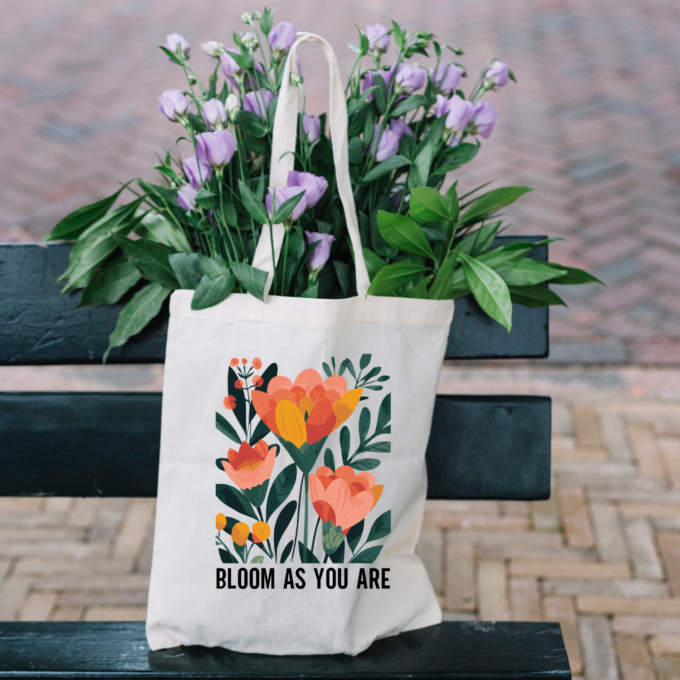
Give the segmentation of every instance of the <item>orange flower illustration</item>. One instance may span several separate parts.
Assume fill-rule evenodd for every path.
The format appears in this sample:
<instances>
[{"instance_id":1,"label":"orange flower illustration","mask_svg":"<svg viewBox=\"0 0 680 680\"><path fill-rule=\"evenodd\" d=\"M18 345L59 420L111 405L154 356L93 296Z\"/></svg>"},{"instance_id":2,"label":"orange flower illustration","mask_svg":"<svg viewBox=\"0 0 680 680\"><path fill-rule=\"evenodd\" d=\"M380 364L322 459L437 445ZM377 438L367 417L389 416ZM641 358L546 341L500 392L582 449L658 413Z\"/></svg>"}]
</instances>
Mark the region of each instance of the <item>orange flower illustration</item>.
<instances>
[{"instance_id":1,"label":"orange flower illustration","mask_svg":"<svg viewBox=\"0 0 680 680\"><path fill-rule=\"evenodd\" d=\"M239 360L236 358L232 358L230 362L230 365L233 367L237 366L239 364Z\"/></svg>"},{"instance_id":2,"label":"orange flower illustration","mask_svg":"<svg viewBox=\"0 0 680 680\"><path fill-rule=\"evenodd\" d=\"M259 358L255 358L252 363L254 368L257 370L258 370L262 367L262 363L260 359Z\"/></svg>"},{"instance_id":3,"label":"orange flower illustration","mask_svg":"<svg viewBox=\"0 0 680 680\"><path fill-rule=\"evenodd\" d=\"M253 448L246 441L242 442L238 452L233 449L228 450L228 462L223 460L222 465L232 482L241 490L248 489L258 486L270 479L274 468L276 457L276 447L269 447L264 440L260 440Z\"/></svg>"},{"instance_id":4,"label":"orange flower illustration","mask_svg":"<svg viewBox=\"0 0 680 680\"><path fill-rule=\"evenodd\" d=\"M229 410L234 410L236 406L236 400L234 396L233 395L229 395L224 398L223 403L224 407Z\"/></svg>"},{"instance_id":5,"label":"orange flower illustration","mask_svg":"<svg viewBox=\"0 0 680 680\"><path fill-rule=\"evenodd\" d=\"M329 468L325 466L320 467L315 474L309 474L309 493L315 510L323 522L331 521L335 527L342 527L342 532L346 535L351 527L363 520L377 503L383 492L383 485L376 485L374 476L368 472L361 472L357 475L350 466L343 465L334 472Z\"/></svg>"},{"instance_id":6,"label":"orange flower illustration","mask_svg":"<svg viewBox=\"0 0 680 680\"><path fill-rule=\"evenodd\" d=\"M290 442L299 448L305 443L314 444L336 430L352 415L358 404L363 391L362 388L347 390L347 382L342 376L334 375L323 381L319 373L314 369L306 369L299 374L294 382L284 376L277 376L271 379L266 392L255 390L251 394L252 403L259 417L273 433Z\"/></svg>"}]
</instances>

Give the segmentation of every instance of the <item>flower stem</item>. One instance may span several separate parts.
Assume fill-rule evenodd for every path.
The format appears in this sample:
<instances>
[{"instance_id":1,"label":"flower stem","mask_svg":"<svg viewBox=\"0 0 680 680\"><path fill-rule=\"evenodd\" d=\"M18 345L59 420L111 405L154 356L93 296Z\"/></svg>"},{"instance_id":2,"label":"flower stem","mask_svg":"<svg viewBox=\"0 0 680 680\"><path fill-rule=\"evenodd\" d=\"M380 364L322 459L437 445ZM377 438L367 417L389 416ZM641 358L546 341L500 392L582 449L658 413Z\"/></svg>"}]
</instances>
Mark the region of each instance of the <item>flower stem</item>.
<instances>
[{"instance_id":1,"label":"flower stem","mask_svg":"<svg viewBox=\"0 0 680 680\"><path fill-rule=\"evenodd\" d=\"M305 479L305 508L304 529L303 538L305 549L305 562L309 561L308 560L308 549L307 545L308 537L308 524L309 502L308 474L305 474L304 481Z\"/></svg>"},{"instance_id":2,"label":"flower stem","mask_svg":"<svg viewBox=\"0 0 680 680\"><path fill-rule=\"evenodd\" d=\"M300 490L297 507L296 528L293 549L291 552L291 563L293 562L295 553L295 548L297 544L298 540L299 521L301 508L302 490L303 486L301 482L300 486Z\"/></svg>"}]
</instances>

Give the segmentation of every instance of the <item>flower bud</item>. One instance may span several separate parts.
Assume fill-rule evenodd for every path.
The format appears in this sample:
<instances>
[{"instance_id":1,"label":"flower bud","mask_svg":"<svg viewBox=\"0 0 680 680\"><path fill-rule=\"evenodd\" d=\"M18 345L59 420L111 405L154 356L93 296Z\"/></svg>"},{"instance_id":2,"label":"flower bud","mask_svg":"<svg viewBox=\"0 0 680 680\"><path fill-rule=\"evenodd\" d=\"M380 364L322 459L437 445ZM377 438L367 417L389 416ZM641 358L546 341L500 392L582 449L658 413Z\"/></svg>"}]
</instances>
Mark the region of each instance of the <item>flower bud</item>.
<instances>
[{"instance_id":1,"label":"flower bud","mask_svg":"<svg viewBox=\"0 0 680 680\"><path fill-rule=\"evenodd\" d=\"M508 66L506 63L496 60L487 67L484 73L484 85L487 89L496 90L504 86L509 81L509 71Z\"/></svg>"},{"instance_id":2,"label":"flower bud","mask_svg":"<svg viewBox=\"0 0 680 680\"><path fill-rule=\"evenodd\" d=\"M268 37L270 45L275 57L278 58L289 50L297 38L297 32L294 24L287 22L280 22L274 26Z\"/></svg>"},{"instance_id":3,"label":"flower bud","mask_svg":"<svg viewBox=\"0 0 680 680\"><path fill-rule=\"evenodd\" d=\"M230 121L233 123L237 116L239 112L241 107L240 102L237 96L233 93L228 95L224 105L225 110Z\"/></svg>"},{"instance_id":4,"label":"flower bud","mask_svg":"<svg viewBox=\"0 0 680 680\"><path fill-rule=\"evenodd\" d=\"M427 71L418 65L402 64L398 69L395 78L395 85L398 93L403 94L410 94L424 86L427 79Z\"/></svg>"},{"instance_id":5,"label":"flower bud","mask_svg":"<svg viewBox=\"0 0 680 680\"><path fill-rule=\"evenodd\" d=\"M219 58L222 53L226 51L225 46L221 43L217 41L208 41L208 42L201 44L201 49L207 54L211 57L215 58Z\"/></svg>"},{"instance_id":6,"label":"flower bud","mask_svg":"<svg viewBox=\"0 0 680 680\"><path fill-rule=\"evenodd\" d=\"M216 529L219 531L223 530L226 526L227 522L226 516L222 513L219 513L216 517Z\"/></svg>"},{"instance_id":7,"label":"flower bud","mask_svg":"<svg viewBox=\"0 0 680 680\"><path fill-rule=\"evenodd\" d=\"M212 167L202 161L199 161L196 156L191 156L183 161L183 170L192 188L199 190L203 184L209 181L212 173Z\"/></svg>"},{"instance_id":8,"label":"flower bud","mask_svg":"<svg viewBox=\"0 0 680 680\"><path fill-rule=\"evenodd\" d=\"M227 114L225 106L219 99L215 98L207 101L203 104L203 115L205 123L212 130L226 128L227 118Z\"/></svg>"},{"instance_id":9,"label":"flower bud","mask_svg":"<svg viewBox=\"0 0 680 680\"><path fill-rule=\"evenodd\" d=\"M234 50L226 50L220 54L221 67L224 75L228 78L239 80L243 78L244 71L229 54L239 54Z\"/></svg>"},{"instance_id":10,"label":"flower bud","mask_svg":"<svg viewBox=\"0 0 680 680\"><path fill-rule=\"evenodd\" d=\"M320 139L321 129L321 121L319 117L303 114L302 126L304 135L308 143L312 143Z\"/></svg>"},{"instance_id":11,"label":"flower bud","mask_svg":"<svg viewBox=\"0 0 680 680\"><path fill-rule=\"evenodd\" d=\"M250 534L250 530L247 524L243 522L238 522L232 529L231 536L234 543L239 546L244 546L247 541Z\"/></svg>"},{"instance_id":12,"label":"flower bud","mask_svg":"<svg viewBox=\"0 0 680 680\"><path fill-rule=\"evenodd\" d=\"M439 92L449 96L454 93L459 84L461 78L464 74L464 69L451 62L445 63L440 62L436 69L432 72L431 77L432 83Z\"/></svg>"},{"instance_id":13,"label":"flower bud","mask_svg":"<svg viewBox=\"0 0 680 680\"><path fill-rule=\"evenodd\" d=\"M271 534L271 530L269 526L266 522L259 521L253 525L252 530L253 542L257 544L265 542L269 538Z\"/></svg>"},{"instance_id":14,"label":"flower bud","mask_svg":"<svg viewBox=\"0 0 680 680\"><path fill-rule=\"evenodd\" d=\"M189 101L179 88L174 88L169 90L164 91L161 96L156 99L160 102L158 108L171 122L183 122L189 106Z\"/></svg>"},{"instance_id":15,"label":"flower bud","mask_svg":"<svg viewBox=\"0 0 680 680\"><path fill-rule=\"evenodd\" d=\"M302 76L298 73L295 73L291 72L290 75L290 81L293 86L299 86L303 84L303 80Z\"/></svg>"},{"instance_id":16,"label":"flower bud","mask_svg":"<svg viewBox=\"0 0 680 680\"><path fill-rule=\"evenodd\" d=\"M189 58L190 50L190 45L179 33L173 33L166 36L166 40L164 47L172 53L176 55L180 60L186 60Z\"/></svg>"},{"instance_id":17,"label":"flower bud","mask_svg":"<svg viewBox=\"0 0 680 680\"><path fill-rule=\"evenodd\" d=\"M369 49L376 56L384 53L388 50L390 42L390 36L387 27L379 23L366 27L366 35L369 41Z\"/></svg>"},{"instance_id":18,"label":"flower bud","mask_svg":"<svg viewBox=\"0 0 680 680\"><path fill-rule=\"evenodd\" d=\"M249 51L254 52L259 46L259 42L255 33L251 32L245 32L240 35L240 38L243 44Z\"/></svg>"},{"instance_id":19,"label":"flower bud","mask_svg":"<svg viewBox=\"0 0 680 680\"><path fill-rule=\"evenodd\" d=\"M480 100L475 104L471 119L471 129L470 133L474 135L478 134L486 139L488 139L495 128L498 115L490 101L484 100Z\"/></svg>"},{"instance_id":20,"label":"flower bud","mask_svg":"<svg viewBox=\"0 0 680 680\"><path fill-rule=\"evenodd\" d=\"M177 191L177 202L180 207L186 211L190 212L196 209L195 197L197 192L194 188L189 185L184 185Z\"/></svg>"},{"instance_id":21,"label":"flower bud","mask_svg":"<svg viewBox=\"0 0 680 680\"><path fill-rule=\"evenodd\" d=\"M245 12L241 15L241 19L244 24L252 24L254 20L258 20L262 17L259 12L248 13L250 12Z\"/></svg>"},{"instance_id":22,"label":"flower bud","mask_svg":"<svg viewBox=\"0 0 680 680\"><path fill-rule=\"evenodd\" d=\"M332 243L336 240L335 237L329 234L305 231L305 237L308 246L314 243L319 242L314 251L308 263L308 266L311 272L317 274L326 264L330 257Z\"/></svg>"}]
</instances>

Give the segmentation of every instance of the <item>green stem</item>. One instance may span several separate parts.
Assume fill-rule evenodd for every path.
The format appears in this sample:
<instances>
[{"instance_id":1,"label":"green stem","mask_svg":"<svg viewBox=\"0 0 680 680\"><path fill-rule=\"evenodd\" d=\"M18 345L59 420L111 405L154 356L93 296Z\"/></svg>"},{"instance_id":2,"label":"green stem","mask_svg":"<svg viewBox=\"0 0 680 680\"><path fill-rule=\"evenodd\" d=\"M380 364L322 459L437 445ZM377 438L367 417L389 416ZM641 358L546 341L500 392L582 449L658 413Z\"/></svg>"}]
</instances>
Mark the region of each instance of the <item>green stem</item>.
<instances>
[{"instance_id":1,"label":"green stem","mask_svg":"<svg viewBox=\"0 0 680 680\"><path fill-rule=\"evenodd\" d=\"M316 524L311 545L312 553L314 549L317 532L320 522L321 518L319 517Z\"/></svg>"},{"instance_id":2,"label":"green stem","mask_svg":"<svg viewBox=\"0 0 680 680\"><path fill-rule=\"evenodd\" d=\"M309 503L308 473L306 473L304 477L305 483L305 508L304 529L303 538L305 549L305 562L309 561L308 560L308 525Z\"/></svg>"},{"instance_id":3,"label":"green stem","mask_svg":"<svg viewBox=\"0 0 680 680\"><path fill-rule=\"evenodd\" d=\"M302 492L303 486L301 482L300 486L300 490L297 508L296 519L296 528L293 548L291 552L291 563L293 562L295 553L295 549L297 545L298 539L299 522L301 506Z\"/></svg>"}]
</instances>

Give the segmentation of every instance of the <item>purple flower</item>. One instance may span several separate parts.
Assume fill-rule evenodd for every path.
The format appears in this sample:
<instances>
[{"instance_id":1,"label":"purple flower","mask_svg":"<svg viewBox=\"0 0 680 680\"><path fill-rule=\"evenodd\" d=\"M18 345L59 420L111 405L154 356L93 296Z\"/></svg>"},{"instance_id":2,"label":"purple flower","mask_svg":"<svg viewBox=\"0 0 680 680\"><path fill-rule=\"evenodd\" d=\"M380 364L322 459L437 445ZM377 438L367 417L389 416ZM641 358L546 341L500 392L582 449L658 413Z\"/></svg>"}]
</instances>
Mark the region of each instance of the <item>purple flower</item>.
<instances>
[{"instance_id":1,"label":"purple flower","mask_svg":"<svg viewBox=\"0 0 680 680\"><path fill-rule=\"evenodd\" d=\"M473 114L474 106L471 101L463 100L459 95L455 95L449 99L449 106L445 126L447 130L460 131L465 129Z\"/></svg>"},{"instance_id":2,"label":"purple flower","mask_svg":"<svg viewBox=\"0 0 680 680\"><path fill-rule=\"evenodd\" d=\"M319 117L303 114L302 126L304 135L309 143L312 143L320 139L321 129L321 121Z\"/></svg>"},{"instance_id":3,"label":"purple flower","mask_svg":"<svg viewBox=\"0 0 680 680\"><path fill-rule=\"evenodd\" d=\"M192 188L199 190L203 184L210 180L212 172L212 167L204 162L200 160L200 174L199 171L199 159L195 156L191 156L183 161L183 169Z\"/></svg>"},{"instance_id":4,"label":"purple flower","mask_svg":"<svg viewBox=\"0 0 680 680\"><path fill-rule=\"evenodd\" d=\"M208 132L197 135L196 140L196 150L199 161L208 165L219 171L229 163L235 152L237 144L235 137L229 131L223 130L219 130L214 132Z\"/></svg>"},{"instance_id":5,"label":"purple flower","mask_svg":"<svg viewBox=\"0 0 680 680\"><path fill-rule=\"evenodd\" d=\"M445 94L450 96L456 89L464 72L464 69L451 62L445 64L440 62L437 68L432 73L431 78L436 89Z\"/></svg>"},{"instance_id":6,"label":"purple flower","mask_svg":"<svg viewBox=\"0 0 680 680\"><path fill-rule=\"evenodd\" d=\"M188 59L190 52L190 45L179 33L173 33L166 36L166 40L164 47L181 59Z\"/></svg>"},{"instance_id":7,"label":"purple flower","mask_svg":"<svg viewBox=\"0 0 680 680\"><path fill-rule=\"evenodd\" d=\"M377 137L379 128L379 124L374 124L373 138L371 144L370 153L375 155L376 161L381 162L396 155L399 148L400 136L389 129L383 130L379 140Z\"/></svg>"},{"instance_id":8,"label":"purple flower","mask_svg":"<svg viewBox=\"0 0 680 680\"><path fill-rule=\"evenodd\" d=\"M271 216L282 206L285 201L294 196L303 192L304 188L297 186L291 187L279 187L275 189L270 186L265 201L266 208ZM290 222L297 220L307 207L306 197L304 194L287 219Z\"/></svg>"},{"instance_id":9,"label":"purple flower","mask_svg":"<svg viewBox=\"0 0 680 680\"><path fill-rule=\"evenodd\" d=\"M368 38L371 51L377 54L384 54L388 49L390 42L390 38L387 27L379 23L366 27L366 35Z\"/></svg>"},{"instance_id":10,"label":"purple flower","mask_svg":"<svg viewBox=\"0 0 680 680\"><path fill-rule=\"evenodd\" d=\"M227 121L227 113L224 104L218 98L214 98L203 103L203 115L206 125L212 130L224 128Z\"/></svg>"},{"instance_id":11,"label":"purple flower","mask_svg":"<svg viewBox=\"0 0 680 680\"><path fill-rule=\"evenodd\" d=\"M275 93L266 89L262 89L256 91L250 92L245 95L242 104L244 110L254 113L263 119L267 119L267 112L269 104L275 99Z\"/></svg>"},{"instance_id":12,"label":"purple flower","mask_svg":"<svg viewBox=\"0 0 680 680\"><path fill-rule=\"evenodd\" d=\"M177 191L177 202L180 207L188 212L194 210L196 207L195 197L197 192L194 188L189 185L184 185Z\"/></svg>"},{"instance_id":13,"label":"purple flower","mask_svg":"<svg viewBox=\"0 0 680 680\"><path fill-rule=\"evenodd\" d=\"M388 70L381 69L373 71L368 71L365 76L362 87L362 93L369 88L374 86L376 75L382 77L385 82L387 91L389 91L390 85L394 74L395 64ZM373 101L373 92L365 99L368 101Z\"/></svg>"},{"instance_id":14,"label":"purple flower","mask_svg":"<svg viewBox=\"0 0 680 680\"><path fill-rule=\"evenodd\" d=\"M287 22L280 22L274 26L268 37L270 45L273 51L279 56L283 53L288 51L296 40L297 34L296 28L294 24Z\"/></svg>"},{"instance_id":15,"label":"purple flower","mask_svg":"<svg viewBox=\"0 0 680 680\"><path fill-rule=\"evenodd\" d=\"M405 134L412 136L414 134L410 127L401 119L392 119L390 123L389 130L396 134L400 139Z\"/></svg>"},{"instance_id":16,"label":"purple flower","mask_svg":"<svg viewBox=\"0 0 680 680\"><path fill-rule=\"evenodd\" d=\"M336 240L335 237L329 234L305 231L305 237L308 245L317 242L321 242L316 247L308 263L309 269L314 272L317 272L325 266L330 257L332 243Z\"/></svg>"},{"instance_id":17,"label":"purple flower","mask_svg":"<svg viewBox=\"0 0 680 680\"><path fill-rule=\"evenodd\" d=\"M436 97L436 103L435 107L434 112L435 117L438 118L442 116L447 114L450 110L451 106L451 101L443 95L439 94Z\"/></svg>"},{"instance_id":18,"label":"purple flower","mask_svg":"<svg viewBox=\"0 0 680 680\"><path fill-rule=\"evenodd\" d=\"M238 79L242 77L244 71L230 55L230 54L239 54L239 52L232 50L226 50L219 56L223 73L228 79Z\"/></svg>"},{"instance_id":19,"label":"purple flower","mask_svg":"<svg viewBox=\"0 0 680 680\"><path fill-rule=\"evenodd\" d=\"M169 90L164 91L161 96L156 99L160 102L158 108L171 122L179 122L183 117L189 106L189 101L179 88L174 88Z\"/></svg>"},{"instance_id":20,"label":"purple flower","mask_svg":"<svg viewBox=\"0 0 680 680\"><path fill-rule=\"evenodd\" d=\"M403 94L410 94L424 86L428 75L426 70L416 65L402 64L397 71L395 78L395 82L397 91Z\"/></svg>"},{"instance_id":21,"label":"purple flower","mask_svg":"<svg viewBox=\"0 0 680 680\"><path fill-rule=\"evenodd\" d=\"M472 134L478 134L487 140L495 128L498 115L490 101L480 100L474 105L474 109L471 121L474 127Z\"/></svg>"},{"instance_id":22,"label":"purple flower","mask_svg":"<svg viewBox=\"0 0 680 680\"><path fill-rule=\"evenodd\" d=\"M328 187L328 182L324 177L315 175L311 173L296 171L293 170L288 172L287 183L287 187L299 187L305 190L306 207L313 207L318 203Z\"/></svg>"},{"instance_id":23,"label":"purple flower","mask_svg":"<svg viewBox=\"0 0 680 680\"><path fill-rule=\"evenodd\" d=\"M508 66L506 63L496 60L488 66L484 73L485 83L489 89L496 90L507 84L509 77L509 71Z\"/></svg>"}]
</instances>

